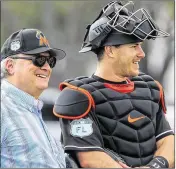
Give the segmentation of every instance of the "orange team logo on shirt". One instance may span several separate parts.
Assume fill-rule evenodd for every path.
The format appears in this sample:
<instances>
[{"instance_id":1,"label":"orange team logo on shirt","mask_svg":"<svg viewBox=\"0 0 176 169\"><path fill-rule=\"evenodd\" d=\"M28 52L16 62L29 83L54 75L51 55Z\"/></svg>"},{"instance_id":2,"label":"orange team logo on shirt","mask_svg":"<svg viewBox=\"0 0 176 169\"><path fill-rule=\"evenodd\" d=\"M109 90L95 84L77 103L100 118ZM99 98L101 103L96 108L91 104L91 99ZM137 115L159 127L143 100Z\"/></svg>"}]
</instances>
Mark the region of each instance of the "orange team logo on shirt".
<instances>
[{"instance_id":1,"label":"orange team logo on shirt","mask_svg":"<svg viewBox=\"0 0 176 169\"><path fill-rule=\"evenodd\" d=\"M131 118L130 113L128 117L128 122L131 123L133 123L145 117L146 116L143 116L135 118Z\"/></svg>"},{"instance_id":2,"label":"orange team logo on shirt","mask_svg":"<svg viewBox=\"0 0 176 169\"><path fill-rule=\"evenodd\" d=\"M39 45L41 46L45 44L45 45L49 47L49 42L48 41L41 31L38 30L36 34L37 39L39 39Z\"/></svg>"}]
</instances>

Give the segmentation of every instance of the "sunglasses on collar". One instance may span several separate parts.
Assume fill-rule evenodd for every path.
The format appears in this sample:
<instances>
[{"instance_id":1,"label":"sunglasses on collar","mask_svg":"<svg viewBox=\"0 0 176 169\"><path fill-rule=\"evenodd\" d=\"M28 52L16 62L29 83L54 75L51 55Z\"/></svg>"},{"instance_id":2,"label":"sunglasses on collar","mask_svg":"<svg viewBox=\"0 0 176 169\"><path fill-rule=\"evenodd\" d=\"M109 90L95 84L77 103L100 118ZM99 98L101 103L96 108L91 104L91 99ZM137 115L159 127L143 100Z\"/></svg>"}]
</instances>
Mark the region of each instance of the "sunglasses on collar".
<instances>
[{"instance_id":1,"label":"sunglasses on collar","mask_svg":"<svg viewBox=\"0 0 176 169\"><path fill-rule=\"evenodd\" d=\"M34 54L34 55L23 57L15 56L10 58L15 59L21 59L28 60L32 60L33 64L38 67L40 67L44 66L44 65L46 62L47 61L50 67L53 68L56 64L56 58L53 56L43 56L39 54Z\"/></svg>"}]
</instances>

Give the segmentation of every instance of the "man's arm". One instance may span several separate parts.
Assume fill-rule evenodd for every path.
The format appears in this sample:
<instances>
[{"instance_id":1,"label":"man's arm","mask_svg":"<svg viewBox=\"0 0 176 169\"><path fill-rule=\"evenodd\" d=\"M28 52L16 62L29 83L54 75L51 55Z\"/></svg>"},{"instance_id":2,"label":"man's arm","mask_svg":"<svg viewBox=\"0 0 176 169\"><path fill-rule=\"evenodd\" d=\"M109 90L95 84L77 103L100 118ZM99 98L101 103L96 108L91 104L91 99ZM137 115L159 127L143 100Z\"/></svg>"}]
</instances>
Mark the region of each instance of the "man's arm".
<instances>
[{"instance_id":1,"label":"man's arm","mask_svg":"<svg viewBox=\"0 0 176 169\"><path fill-rule=\"evenodd\" d=\"M104 152L96 151L90 151L88 152L79 152L77 153L77 157L79 160L81 167L84 168L129 168L128 166L124 164L124 167L122 167L119 163L112 159L109 155Z\"/></svg>"},{"instance_id":2,"label":"man's arm","mask_svg":"<svg viewBox=\"0 0 176 169\"><path fill-rule=\"evenodd\" d=\"M157 144L157 149L154 155L154 161L152 159L154 165L157 166L157 165L158 164L160 164L161 164L160 162L158 163L158 161L155 158L155 156L158 160L158 157L163 157L167 160L168 164L169 169L170 168L174 168L174 137L173 135L169 135L163 138L158 141L157 140L156 146ZM156 161L157 163L155 164L154 164ZM162 163L164 163L163 160ZM147 167L150 168L152 167ZM155 168L154 166L153 168Z\"/></svg>"},{"instance_id":3,"label":"man's arm","mask_svg":"<svg viewBox=\"0 0 176 169\"><path fill-rule=\"evenodd\" d=\"M163 107L158 113L156 117L156 143L157 149L154 155L154 159L157 156L159 156L163 157L167 160L169 168L172 168L174 165L174 133L170 126L170 125L166 117L166 115L163 110Z\"/></svg>"},{"instance_id":4,"label":"man's arm","mask_svg":"<svg viewBox=\"0 0 176 169\"><path fill-rule=\"evenodd\" d=\"M169 164L169 168L173 168L174 166L174 136L172 135L168 135L170 136L167 136L158 141L157 142L157 151L156 151L154 156L161 156L167 159L167 160Z\"/></svg>"},{"instance_id":5,"label":"man's arm","mask_svg":"<svg viewBox=\"0 0 176 169\"><path fill-rule=\"evenodd\" d=\"M154 159L158 159L157 157L165 158L165 164L166 162L168 163L168 167L170 168L174 167L174 133L170 126L170 125L166 118L166 113L167 111L165 101L164 92L162 87L160 83L159 82L155 82L157 83L160 90L160 109L156 116L156 143L157 149L154 155Z\"/></svg>"},{"instance_id":6,"label":"man's arm","mask_svg":"<svg viewBox=\"0 0 176 169\"><path fill-rule=\"evenodd\" d=\"M97 127L93 121L93 125L92 123L93 132L91 135L84 137L77 137L72 134L73 135L70 134L73 126L71 128L70 124L75 120L72 121L64 119L60 119L60 123L62 131L63 140L65 152L73 154L72 153L76 155L76 159L80 162L79 163L82 168L129 168L127 165L123 164L123 166L112 158L111 159L111 155L107 155L109 154L105 152L107 151L103 149L101 137L100 133ZM89 113L89 118L91 118L90 114ZM86 119L88 118L83 118ZM75 158L73 158L74 159L75 161Z\"/></svg>"},{"instance_id":7,"label":"man's arm","mask_svg":"<svg viewBox=\"0 0 176 169\"><path fill-rule=\"evenodd\" d=\"M156 134L155 132L156 138L156 142L157 150L155 151L153 160L151 160L147 166L159 166L155 163L157 163L160 165L162 164L158 160L159 157L163 162L163 160L166 162L162 163L166 166L165 164L168 163L168 167L170 168L174 167L174 133L170 126L170 125L166 118L166 106L164 96L164 92L161 85L157 82L158 85L160 89L160 102L159 104L160 108L156 116ZM151 168L155 168L157 167L153 167ZM161 158L163 157L164 159ZM159 168L161 168L160 166ZM163 167L165 168L167 167ZM165 161L166 160L168 161Z\"/></svg>"}]
</instances>

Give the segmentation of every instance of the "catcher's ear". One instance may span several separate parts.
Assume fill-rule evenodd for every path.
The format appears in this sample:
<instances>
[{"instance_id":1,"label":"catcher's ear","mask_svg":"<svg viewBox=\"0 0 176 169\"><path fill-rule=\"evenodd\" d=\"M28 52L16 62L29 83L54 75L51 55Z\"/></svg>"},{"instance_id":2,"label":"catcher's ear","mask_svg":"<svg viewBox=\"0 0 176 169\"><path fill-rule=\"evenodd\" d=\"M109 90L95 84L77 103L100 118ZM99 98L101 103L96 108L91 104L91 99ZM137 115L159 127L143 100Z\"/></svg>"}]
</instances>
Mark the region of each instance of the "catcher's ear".
<instances>
[{"instance_id":1,"label":"catcher's ear","mask_svg":"<svg viewBox=\"0 0 176 169\"><path fill-rule=\"evenodd\" d=\"M104 48L105 54L109 57L113 57L113 53L112 46L105 46Z\"/></svg>"},{"instance_id":2,"label":"catcher's ear","mask_svg":"<svg viewBox=\"0 0 176 169\"><path fill-rule=\"evenodd\" d=\"M112 46L105 46L104 49L105 53L108 57L109 58L116 58L117 56L118 54L119 56L119 51L118 47Z\"/></svg>"}]
</instances>

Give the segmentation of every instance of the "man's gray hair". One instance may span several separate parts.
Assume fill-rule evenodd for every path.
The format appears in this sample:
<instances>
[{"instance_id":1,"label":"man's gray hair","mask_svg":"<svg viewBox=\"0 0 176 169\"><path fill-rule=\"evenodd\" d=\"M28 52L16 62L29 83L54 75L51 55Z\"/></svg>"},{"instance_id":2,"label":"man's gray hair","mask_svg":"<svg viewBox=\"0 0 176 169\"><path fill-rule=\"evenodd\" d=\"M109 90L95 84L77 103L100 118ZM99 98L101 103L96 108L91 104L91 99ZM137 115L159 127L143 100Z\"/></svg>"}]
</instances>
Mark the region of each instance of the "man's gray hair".
<instances>
[{"instance_id":1,"label":"man's gray hair","mask_svg":"<svg viewBox=\"0 0 176 169\"><path fill-rule=\"evenodd\" d=\"M6 62L11 59L12 61L12 58L10 58L14 56L10 56L11 57L8 57L5 59L1 61L1 80L8 77L9 75L9 73L7 69L6 68Z\"/></svg>"}]
</instances>

